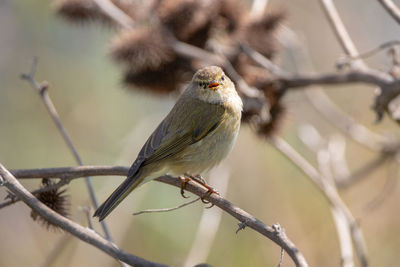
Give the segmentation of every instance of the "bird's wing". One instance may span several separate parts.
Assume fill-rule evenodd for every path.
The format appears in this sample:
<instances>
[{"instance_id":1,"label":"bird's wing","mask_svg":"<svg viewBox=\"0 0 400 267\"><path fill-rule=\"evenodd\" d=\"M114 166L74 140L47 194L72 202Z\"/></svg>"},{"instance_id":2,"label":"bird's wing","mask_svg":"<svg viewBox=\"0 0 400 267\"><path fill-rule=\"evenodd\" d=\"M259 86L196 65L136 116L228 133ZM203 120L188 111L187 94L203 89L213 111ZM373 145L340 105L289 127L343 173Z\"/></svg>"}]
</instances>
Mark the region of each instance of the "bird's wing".
<instances>
[{"instance_id":1,"label":"bird's wing","mask_svg":"<svg viewBox=\"0 0 400 267\"><path fill-rule=\"evenodd\" d=\"M225 113L225 108L221 105L206 103L202 101L192 99L189 105L195 107L196 113L192 111L183 111L182 108L185 105L176 105L167 117L163 120L146 142L132 166L127 177L134 175L139 169L142 166L157 162L163 159L177 154L190 145L199 141L216 129L222 120Z\"/></svg>"},{"instance_id":2,"label":"bird's wing","mask_svg":"<svg viewBox=\"0 0 400 267\"><path fill-rule=\"evenodd\" d=\"M98 216L100 221L104 219L129 193L143 181L145 177L141 176L140 171L142 166L158 162L165 158L175 155L190 145L199 141L215 130L223 119L225 112L224 106L210 104L192 99L189 103L180 103L173 108L170 113L159 125L146 142L135 161L131 167L125 180L95 212L94 216ZM184 110L188 108L195 107L196 112ZM184 104L191 105L186 107Z\"/></svg>"}]
</instances>

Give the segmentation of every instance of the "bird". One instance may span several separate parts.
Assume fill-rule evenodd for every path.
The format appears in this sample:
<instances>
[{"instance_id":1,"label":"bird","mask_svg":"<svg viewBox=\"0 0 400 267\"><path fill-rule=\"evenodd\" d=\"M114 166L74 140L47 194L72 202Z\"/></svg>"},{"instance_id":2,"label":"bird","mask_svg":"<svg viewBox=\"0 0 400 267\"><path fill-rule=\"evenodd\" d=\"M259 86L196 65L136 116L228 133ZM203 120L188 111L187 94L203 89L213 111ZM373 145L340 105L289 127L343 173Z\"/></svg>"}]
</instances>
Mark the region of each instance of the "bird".
<instances>
[{"instance_id":1,"label":"bird","mask_svg":"<svg viewBox=\"0 0 400 267\"><path fill-rule=\"evenodd\" d=\"M200 173L208 171L220 163L231 151L238 136L240 126L243 103L235 88L234 84L219 66L208 66L200 69L194 74L192 79L180 96L171 110L146 141L129 170L126 178L95 212L93 216L98 217L100 222L106 218L129 193L138 186L166 174L182 177L183 174L196 174L199 178Z\"/></svg>"}]
</instances>

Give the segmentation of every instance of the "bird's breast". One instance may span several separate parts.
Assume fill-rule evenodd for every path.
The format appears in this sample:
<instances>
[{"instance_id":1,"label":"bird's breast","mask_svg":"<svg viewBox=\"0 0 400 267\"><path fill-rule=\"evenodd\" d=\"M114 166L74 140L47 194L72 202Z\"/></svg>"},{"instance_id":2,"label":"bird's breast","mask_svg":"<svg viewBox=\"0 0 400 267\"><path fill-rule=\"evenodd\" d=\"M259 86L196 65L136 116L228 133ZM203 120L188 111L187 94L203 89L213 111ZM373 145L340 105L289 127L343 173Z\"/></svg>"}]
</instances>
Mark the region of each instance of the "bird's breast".
<instances>
[{"instance_id":1,"label":"bird's breast","mask_svg":"<svg viewBox=\"0 0 400 267\"><path fill-rule=\"evenodd\" d=\"M212 168L224 159L232 149L237 138L240 126L241 111L231 110L227 109L220 123L216 129L201 140L187 147L170 165L174 174L180 175L184 173L199 174Z\"/></svg>"}]
</instances>

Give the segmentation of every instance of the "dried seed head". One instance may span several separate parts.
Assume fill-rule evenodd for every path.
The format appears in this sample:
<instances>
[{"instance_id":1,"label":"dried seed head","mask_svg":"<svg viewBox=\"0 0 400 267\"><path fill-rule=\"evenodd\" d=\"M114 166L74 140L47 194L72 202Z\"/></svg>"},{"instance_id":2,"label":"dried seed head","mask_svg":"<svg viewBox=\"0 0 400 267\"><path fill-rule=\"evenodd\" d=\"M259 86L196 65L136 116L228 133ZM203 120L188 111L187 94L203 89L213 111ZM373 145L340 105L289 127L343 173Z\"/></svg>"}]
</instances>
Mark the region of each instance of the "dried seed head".
<instances>
[{"instance_id":1,"label":"dried seed head","mask_svg":"<svg viewBox=\"0 0 400 267\"><path fill-rule=\"evenodd\" d=\"M137 73L149 70L156 70L161 66L170 62L176 57L170 45L169 38L160 30L156 29L152 30L147 28L142 28L124 32L114 40L111 46L111 55L116 61L124 63L129 67L130 72Z\"/></svg>"},{"instance_id":2,"label":"dried seed head","mask_svg":"<svg viewBox=\"0 0 400 267\"><path fill-rule=\"evenodd\" d=\"M128 85L139 89L143 89L149 92L160 94L170 93L174 91L179 90L182 83L189 79L186 74L189 70L190 66L189 62L185 59L181 58L177 58L175 61L161 66L155 70L149 70L141 72L137 72L127 71L124 77L124 83ZM191 69L190 72L194 72Z\"/></svg>"},{"instance_id":3,"label":"dried seed head","mask_svg":"<svg viewBox=\"0 0 400 267\"><path fill-rule=\"evenodd\" d=\"M247 10L240 1L230 0L222 0L220 6L219 12L219 16L225 21L226 26L226 30L228 33L232 33L236 31L242 26L244 22L244 18L246 17L246 10Z\"/></svg>"},{"instance_id":4,"label":"dried seed head","mask_svg":"<svg viewBox=\"0 0 400 267\"><path fill-rule=\"evenodd\" d=\"M244 99L244 109L242 118L244 122L250 123L260 135L266 137L274 134L279 130L286 113L286 109L281 101L284 91L276 90L276 84L274 84L269 80L270 74L266 69L251 65L250 59L244 55L240 55L236 64L236 68L240 74L245 80L249 86L253 86L260 89L264 94L269 110L265 111L259 106L249 103L249 106L246 102L251 100ZM265 116L262 112L268 112L270 116Z\"/></svg>"},{"instance_id":5,"label":"dried seed head","mask_svg":"<svg viewBox=\"0 0 400 267\"><path fill-rule=\"evenodd\" d=\"M64 217L68 217L69 213L69 208L70 204L69 200L69 196L65 194L66 189L60 190L59 188L39 193L37 196L38 200L40 201L53 210ZM31 218L35 221L37 220L48 229L58 229L58 226L50 222L39 214L32 210L31 213ZM42 188L55 184L48 179L43 179L41 188Z\"/></svg>"},{"instance_id":6,"label":"dried seed head","mask_svg":"<svg viewBox=\"0 0 400 267\"><path fill-rule=\"evenodd\" d=\"M270 117L269 121L261 121L257 126L257 131L261 136L267 137L276 134L279 130L285 117L286 109L281 100L282 98L282 94L276 91L273 85L269 84L270 85L266 85L261 89L263 90L270 108L269 113L270 113Z\"/></svg>"},{"instance_id":7,"label":"dried seed head","mask_svg":"<svg viewBox=\"0 0 400 267\"><path fill-rule=\"evenodd\" d=\"M95 3L91 0L58 0L54 2L54 8L59 15L68 20L72 22L83 22L97 20L101 20L106 21L110 24L110 21L107 16L104 15Z\"/></svg>"},{"instance_id":8,"label":"dried seed head","mask_svg":"<svg viewBox=\"0 0 400 267\"><path fill-rule=\"evenodd\" d=\"M164 0L159 5L156 11L160 20L168 29L172 31L179 40L198 46L203 47L208 38L212 25L213 21L217 15L219 5L219 1L176 0Z\"/></svg>"},{"instance_id":9,"label":"dried seed head","mask_svg":"<svg viewBox=\"0 0 400 267\"><path fill-rule=\"evenodd\" d=\"M245 27L242 38L248 42L251 47L268 58L272 58L277 51L279 47L275 36L275 32L280 24L284 19L285 13L281 11L275 11L277 12L270 13L258 20L251 22Z\"/></svg>"},{"instance_id":10,"label":"dried seed head","mask_svg":"<svg viewBox=\"0 0 400 267\"><path fill-rule=\"evenodd\" d=\"M109 16L103 12L93 0L56 0L54 3L54 8L59 15L72 22L82 22L99 21L107 25L112 25L116 23L113 20L109 18ZM137 10L137 6L133 1L121 0L112 0L112 2L126 14L134 19L136 17L135 12Z\"/></svg>"}]
</instances>

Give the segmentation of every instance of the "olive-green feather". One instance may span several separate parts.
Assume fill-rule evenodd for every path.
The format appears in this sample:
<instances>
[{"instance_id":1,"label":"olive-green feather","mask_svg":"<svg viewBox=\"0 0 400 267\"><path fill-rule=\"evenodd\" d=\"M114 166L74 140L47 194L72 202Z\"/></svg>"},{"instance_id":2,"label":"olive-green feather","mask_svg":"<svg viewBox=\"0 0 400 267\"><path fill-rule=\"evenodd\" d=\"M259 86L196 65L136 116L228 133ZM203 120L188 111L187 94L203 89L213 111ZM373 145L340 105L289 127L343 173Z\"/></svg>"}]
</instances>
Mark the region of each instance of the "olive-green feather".
<instances>
[{"instance_id":1,"label":"olive-green feather","mask_svg":"<svg viewBox=\"0 0 400 267\"><path fill-rule=\"evenodd\" d=\"M220 105L207 103L203 101L191 99L190 105L196 105L196 112L192 112L186 113L179 109L186 104L176 104L169 114L160 124L148 139L142 148L137 158L130 168L127 178L96 211L94 215L98 217L101 222L130 192L144 181L146 177L141 172L141 168L148 165L147 168L151 168L151 164L155 165L161 161L168 162L168 159L172 159L191 145L199 141L217 129L223 119L225 112L224 106ZM187 101L187 98L181 98L181 101ZM198 117L198 113L203 114Z\"/></svg>"}]
</instances>

